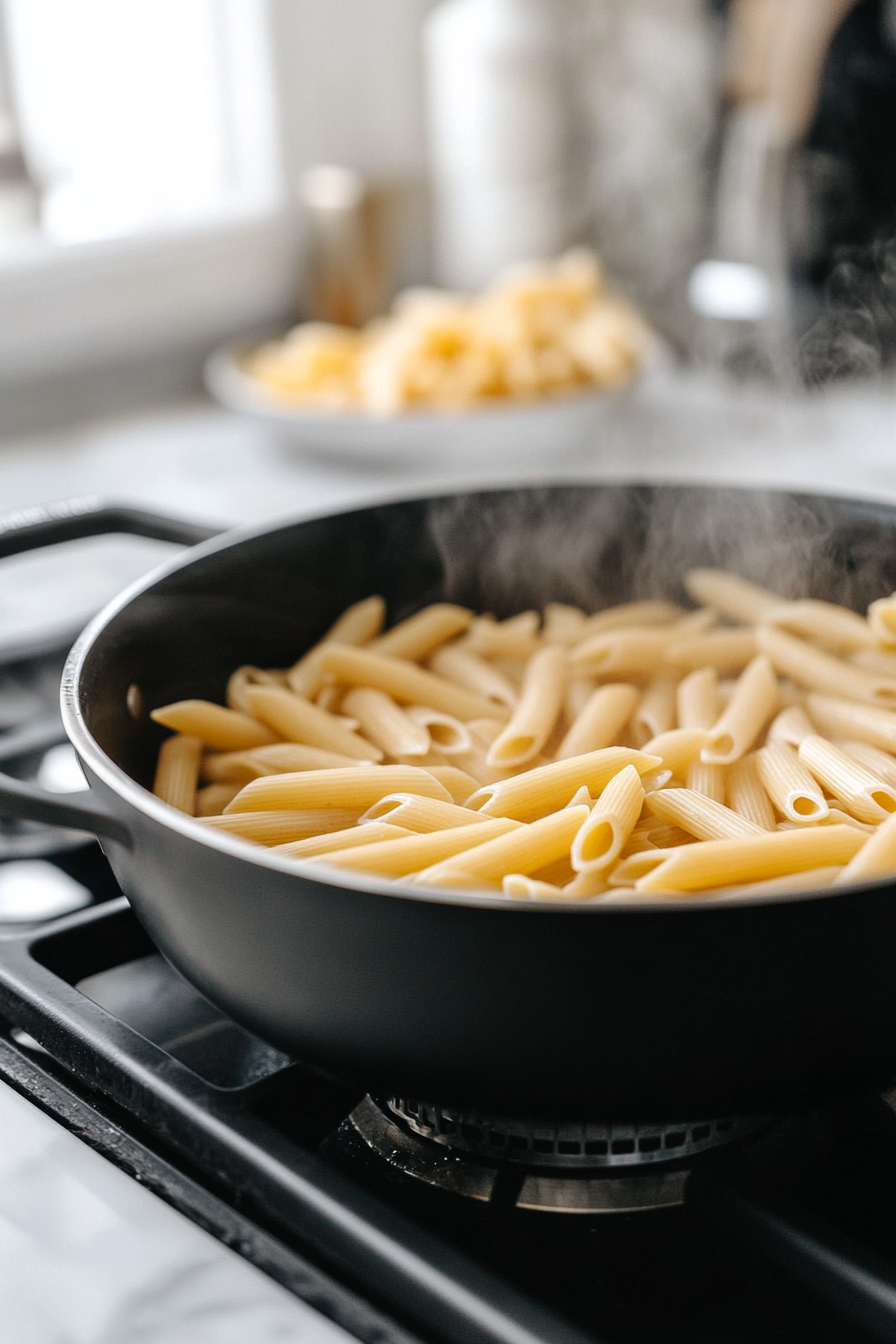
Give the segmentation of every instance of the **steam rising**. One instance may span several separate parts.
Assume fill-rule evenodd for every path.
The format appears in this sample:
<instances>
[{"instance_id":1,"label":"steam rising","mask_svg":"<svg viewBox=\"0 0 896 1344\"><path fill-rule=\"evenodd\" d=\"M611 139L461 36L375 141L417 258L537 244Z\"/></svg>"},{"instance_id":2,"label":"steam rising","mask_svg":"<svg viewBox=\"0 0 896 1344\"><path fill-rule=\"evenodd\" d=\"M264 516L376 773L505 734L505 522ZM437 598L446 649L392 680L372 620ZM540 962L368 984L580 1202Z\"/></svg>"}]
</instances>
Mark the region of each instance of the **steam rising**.
<instances>
[{"instance_id":1,"label":"steam rising","mask_svg":"<svg viewBox=\"0 0 896 1344\"><path fill-rule=\"evenodd\" d=\"M659 598L687 602L680 579L691 566L712 566L731 570L785 597L817 597L862 610L873 599L896 589L896 521L886 509L822 498L752 490L582 485L578 487L541 488L454 497L431 504L430 529L445 569L445 597L502 617L555 600L573 603L591 611L634 598Z\"/></svg>"}]
</instances>

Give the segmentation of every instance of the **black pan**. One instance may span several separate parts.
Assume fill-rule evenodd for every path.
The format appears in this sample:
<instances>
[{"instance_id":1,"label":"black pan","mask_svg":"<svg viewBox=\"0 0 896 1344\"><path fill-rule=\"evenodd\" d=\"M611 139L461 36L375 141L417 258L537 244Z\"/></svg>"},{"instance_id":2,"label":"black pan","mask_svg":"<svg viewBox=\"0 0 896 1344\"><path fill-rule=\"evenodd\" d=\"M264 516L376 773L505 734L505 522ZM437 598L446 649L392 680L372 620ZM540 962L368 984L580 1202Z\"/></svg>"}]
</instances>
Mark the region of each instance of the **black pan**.
<instances>
[{"instance_id":1,"label":"black pan","mask_svg":"<svg viewBox=\"0 0 896 1344\"><path fill-rule=\"evenodd\" d=\"M98 834L118 878L155 943L184 975L234 1019L297 1057L380 1092L521 1114L618 1119L685 1119L776 1110L886 1080L896 1069L896 883L745 902L697 900L653 907L514 904L486 895L403 889L373 878L298 875L287 860L181 817L148 792L161 733L145 711L188 695L222 699L227 675L237 665L287 666L353 601L381 591L395 620L439 597L504 616L552 598L596 607L638 596L684 599L679 576L688 565L726 565L784 594L826 598L858 608L896 587L896 509L870 503L750 491L591 485L501 491L404 502L212 539L177 558L109 606L76 642L61 688L64 723L90 781L90 793L61 799L6 778L0 780L0 812L90 829ZM199 530L130 513L82 514L51 521L22 519L0 532L0 554L90 531L127 530L194 540ZM140 687L144 712L134 719L126 704L129 686Z\"/></svg>"}]
</instances>

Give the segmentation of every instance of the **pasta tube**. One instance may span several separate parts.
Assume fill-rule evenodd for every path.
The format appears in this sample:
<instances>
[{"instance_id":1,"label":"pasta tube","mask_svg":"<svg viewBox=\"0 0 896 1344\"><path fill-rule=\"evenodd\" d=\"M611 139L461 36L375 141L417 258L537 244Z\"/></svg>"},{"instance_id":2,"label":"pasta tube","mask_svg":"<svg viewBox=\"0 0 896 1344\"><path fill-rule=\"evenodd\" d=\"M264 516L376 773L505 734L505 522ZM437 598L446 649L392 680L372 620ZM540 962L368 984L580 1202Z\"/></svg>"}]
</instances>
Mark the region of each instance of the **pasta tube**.
<instances>
[{"instance_id":1,"label":"pasta tube","mask_svg":"<svg viewBox=\"0 0 896 1344\"><path fill-rule=\"evenodd\" d=\"M464 805L469 797L478 789L479 783L463 770L455 766L439 765L428 765L427 770L440 783L444 786L455 804Z\"/></svg>"},{"instance_id":2,"label":"pasta tube","mask_svg":"<svg viewBox=\"0 0 896 1344\"><path fill-rule=\"evenodd\" d=\"M706 744L701 752L701 759L707 763L730 764L737 760L750 749L777 706L777 684L772 666L767 655L758 655L744 670L737 682L730 700L711 731Z\"/></svg>"},{"instance_id":3,"label":"pasta tube","mask_svg":"<svg viewBox=\"0 0 896 1344\"><path fill-rule=\"evenodd\" d=\"M868 608L868 624L879 642L889 647L896 646L896 594L892 594L871 603Z\"/></svg>"},{"instance_id":4,"label":"pasta tube","mask_svg":"<svg viewBox=\"0 0 896 1344\"><path fill-rule=\"evenodd\" d=\"M379 762L384 754L378 747L343 726L336 717L289 690L264 686L255 686L247 688L247 696L256 716L289 741L339 753L354 759Z\"/></svg>"},{"instance_id":5,"label":"pasta tube","mask_svg":"<svg viewBox=\"0 0 896 1344\"><path fill-rule=\"evenodd\" d=\"M544 611L542 637L546 643L568 646L580 641L583 636L586 619L585 614L580 609L563 603L552 602L546 604Z\"/></svg>"},{"instance_id":6,"label":"pasta tube","mask_svg":"<svg viewBox=\"0 0 896 1344\"><path fill-rule=\"evenodd\" d=\"M311 698L322 688L324 675L319 665L319 651L330 641L336 641L342 644L361 646L368 644L381 630L385 616L385 603L382 597L374 595L352 605L343 612L321 641L299 659L287 673L288 684L295 693Z\"/></svg>"},{"instance_id":7,"label":"pasta tube","mask_svg":"<svg viewBox=\"0 0 896 1344\"><path fill-rule=\"evenodd\" d=\"M526 611L500 623L487 616L474 619L464 639L464 647L486 658L496 657L527 659L542 646L539 636L539 617L536 611Z\"/></svg>"},{"instance_id":8,"label":"pasta tube","mask_svg":"<svg viewBox=\"0 0 896 1344\"><path fill-rule=\"evenodd\" d=\"M810 694L807 700L807 707L812 720L824 733L831 737L844 736L860 740L888 751L896 751L896 713L843 699L815 694Z\"/></svg>"},{"instance_id":9,"label":"pasta tube","mask_svg":"<svg viewBox=\"0 0 896 1344\"><path fill-rule=\"evenodd\" d=\"M639 694L635 687L622 683L612 683L597 688L590 693L583 706L564 737L556 754L556 759L561 760L604 748L612 744L630 718L638 702Z\"/></svg>"},{"instance_id":10,"label":"pasta tube","mask_svg":"<svg viewBox=\"0 0 896 1344\"><path fill-rule=\"evenodd\" d=\"M508 872L530 875L567 854L576 833L588 817L588 808L582 807L565 809L495 838L486 840L416 874L415 882L439 886L464 885L471 881L497 885ZM468 836L473 833L469 827L459 833Z\"/></svg>"},{"instance_id":11,"label":"pasta tube","mask_svg":"<svg viewBox=\"0 0 896 1344\"><path fill-rule=\"evenodd\" d=\"M724 629L682 639L670 644L666 652L666 659L676 667L692 671L711 665L721 672L741 671L757 654L756 636L752 629Z\"/></svg>"},{"instance_id":12,"label":"pasta tube","mask_svg":"<svg viewBox=\"0 0 896 1344\"><path fill-rule=\"evenodd\" d=\"M431 604L371 641L369 647L381 655L415 661L424 657L440 645L467 629L473 620L473 613L465 608L448 604Z\"/></svg>"},{"instance_id":13,"label":"pasta tube","mask_svg":"<svg viewBox=\"0 0 896 1344\"><path fill-rule=\"evenodd\" d=\"M765 615L764 622L777 627L801 637L819 641L831 647L847 650L872 646L876 643L875 634L868 621L844 607L819 600L802 600L785 603Z\"/></svg>"},{"instance_id":14,"label":"pasta tube","mask_svg":"<svg viewBox=\"0 0 896 1344\"><path fill-rule=\"evenodd\" d=\"M455 717L440 711L420 706L410 706L406 712L409 718L420 727L426 730L434 749L446 756L458 755L470 751L472 744L472 723L465 724ZM504 726L498 723L499 730Z\"/></svg>"},{"instance_id":15,"label":"pasta tube","mask_svg":"<svg viewBox=\"0 0 896 1344\"><path fill-rule=\"evenodd\" d=\"M457 827L436 832L416 834L397 840L389 840L341 851L329 852L321 857L323 861L343 869L371 872L390 877L406 876L459 855L466 851L475 852L485 842L526 828L510 820L494 818L479 822L472 827Z\"/></svg>"},{"instance_id":16,"label":"pasta tube","mask_svg":"<svg viewBox=\"0 0 896 1344\"><path fill-rule=\"evenodd\" d=\"M410 836L413 832L402 827L384 822L376 822L356 826L274 846L277 851L289 857L302 858L313 858L327 853L350 849L383 841Z\"/></svg>"},{"instance_id":17,"label":"pasta tube","mask_svg":"<svg viewBox=\"0 0 896 1344\"><path fill-rule=\"evenodd\" d=\"M746 818L717 802L691 790L678 788L658 791L645 796L645 807L653 815L680 827L700 840L707 841L762 834L762 829Z\"/></svg>"},{"instance_id":18,"label":"pasta tube","mask_svg":"<svg viewBox=\"0 0 896 1344\"><path fill-rule=\"evenodd\" d=\"M242 787L242 783L213 783L197 791L195 815L199 817L205 817L218 815L223 812L224 808L236 795Z\"/></svg>"},{"instance_id":19,"label":"pasta tube","mask_svg":"<svg viewBox=\"0 0 896 1344\"><path fill-rule=\"evenodd\" d=\"M715 569L693 569L685 575L684 586L691 599L701 605L715 609L731 619L744 624L760 623L770 613L780 607L782 599L766 590L732 573Z\"/></svg>"},{"instance_id":20,"label":"pasta tube","mask_svg":"<svg viewBox=\"0 0 896 1344\"><path fill-rule=\"evenodd\" d=\"M257 684L282 686L286 684L285 674L268 671L249 665L244 665L237 669L228 680L225 697L230 708L244 714L248 717L252 717L251 708L246 695L246 688L250 685Z\"/></svg>"},{"instance_id":21,"label":"pasta tube","mask_svg":"<svg viewBox=\"0 0 896 1344\"><path fill-rule=\"evenodd\" d=\"M658 757L627 748L611 747L542 766L480 789L467 800L467 806L487 815L512 817L522 821L532 821L564 807L583 784L593 796L598 795L612 777L629 764L633 764L640 775L651 771L662 763Z\"/></svg>"},{"instance_id":22,"label":"pasta tube","mask_svg":"<svg viewBox=\"0 0 896 1344\"><path fill-rule=\"evenodd\" d=\"M178 734L166 739L162 744L159 752L153 788L155 795L171 806L191 816L195 814L196 803L196 792L202 754L203 744L196 736Z\"/></svg>"},{"instance_id":23,"label":"pasta tube","mask_svg":"<svg viewBox=\"0 0 896 1344\"><path fill-rule=\"evenodd\" d=\"M333 807L267 810L255 812L226 812L222 815L204 818L202 824L212 829L219 829L265 846L272 846L320 835L325 832L341 830L354 825L357 821L360 808Z\"/></svg>"},{"instance_id":24,"label":"pasta tube","mask_svg":"<svg viewBox=\"0 0 896 1344\"><path fill-rule=\"evenodd\" d=\"M637 881L637 888L644 892L701 892L742 882L758 881L809 869L848 863L870 839L850 826L822 826L734 839L710 841L683 847L668 853L663 862Z\"/></svg>"},{"instance_id":25,"label":"pasta tube","mask_svg":"<svg viewBox=\"0 0 896 1344\"><path fill-rule=\"evenodd\" d=\"M598 612L586 618L583 638L633 626L640 627L655 625L668 625L678 620L685 614L680 606L662 601L643 600L618 605Z\"/></svg>"},{"instance_id":26,"label":"pasta tube","mask_svg":"<svg viewBox=\"0 0 896 1344\"><path fill-rule=\"evenodd\" d=\"M792 678L798 684L814 691L838 695L881 707L896 707L896 681L844 662L770 625L757 629L757 640L760 648L769 656L777 672Z\"/></svg>"},{"instance_id":27,"label":"pasta tube","mask_svg":"<svg viewBox=\"0 0 896 1344\"><path fill-rule=\"evenodd\" d=\"M724 805L726 798L726 787L728 767L720 765L705 763L696 758L688 768L686 779L686 788Z\"/></svg>"},{"instance_id":28,"label":"pasta tube","mask_svg":"<svg viewBox=\"0 0 896 1344\"><path fill-rule=\"evenodd\" d=\"M386 766L370 769L341 769L274 775L249 782L228 806L226 814L272 810L289 810L332 807L356 808L358 815L388 793L407 792L451 802L445 787L426 771L414 766Z\"/></svg>"},{"instance_id":29,"label":"pasta tube","mask_svg":"<svg viewBox=\"0 0 896 1344\"><path fill-rule=\"evenodd\" d=\"M682 729L712 729L719 715L718 690L718 675L714 667L706 666L693 671L679 683L676 693L678 727Z\"/></svg>"},{"instance_id":30,"label":"pasta tube","mask_svg":"<svg viewBox=\"0 0 896 1344\"><path fill-rule=\"evenodd\" d=\"M775 817L773 808L760 776L756 753L749 753L730 767L727 779L727 801L731 809L752 822L763 831L773 831L775 827Z\"/></svg>"},{"instance_id":31,"label":"pasta tube","mask_svg":"<svg viewBox=\"0 0 896 1344\"><path fill-rule=\"evenodd\" d=\"M635 743L639 748L661 734L674 728L676 715L676 680L664 673L651 680L641 697L640 701L631 721L631 730Z\"/></svg>"},{"instance_id":32,"label":"pasta tube","mask_svg":"<svg viewBox=\"0 0 896 1344\"><path fill-rule=\"evenodd\" d=\"M244 750L276 742L278 737L269 727L242 713L205 701L196 699L176 702L151 711L150 718L178 733L196 737L208 747L217 750Z\"/></svg>"},{"instance_id":33,"label":"pasta tube","mask_svg":"<svg viewBox=\"0 0 896 1344\"><path fill-rule=\"evenodd\" d=\"M509 723L493 742L486 757L487 764L501 768L523 765L539 753L551 734L562 707L565 684L566 655L562 649L549 644L531 657L525 674L519 701L512 713Z\"/></svg>"},{"instance_id":34,"label":"pasta tube","mask_svg":"<svg viewBox=\"0 0 896 1344\"><path fill-rule=\"evenodd\" d=\"M272 774L310 770L353 767L364 764L373 764L372 759L366 763L338 753L293 743L277 743L250 751L217 753L205 756L202 768L202 777L211 782L238 782L242 785L253 779Z\"/></svg>"},{"instance_id":35,"label":"pasta tube","mask_svg":"<svg viewBox=\"0 0 896 1344\"><path fill-rule=\"evenodd\" d=\"M859 820L877 824L896 811L896 790L870 771L820 736L812 735L804 739L799 748L799 758L804 767Z\"/></svg>"},{"instance_id":36,"label":"pasta tube","mask_svg":"<svg viewBox=\"0 0 896 1344\"><path fill-rule=\"evenodd\" d=\"M440 649L428 659L428 669L449 681L465 688L486 699L494 701L512 710L518 701L518 692L512 683L495 668L467 648L451 645Z\"/></svg>"},{"instance_id":37,"label":"pasta tube","mask_svg":"<svg viewBox=\"0 0 896 1344\"><path fill-rule=\"evenodd\" d=\"M387 693L399 702L428 706L463 720L499 715L502 708L491 701L403 660L387 657L374 651L351 648L333 643L321 651L321 669L348 685L371 686Z\"/></svg>"},{"instance_id":38,"label":"pasta tube","mask_svg":"<svg viewBox=\"0 0 896 1344\"><path fill-rule=\"evenodd\" d=\"M567 889L520 874L508 874L502 880L502 890L504 895L520 899L561 902L575 899L575 895L567 895Z\"/></svg>"},{"instance_id":39,"label":"pasta tube","mask_svg":"<svg viewBox=\"0 0 896 1344\"><path fill-rule=\"evenodd\" d=\"M796 754L793 748L782 742L770 742L756 753L759 776L770 798L779 812L792 821L820 821L828 815L829 807L820 787Z\"/></svg>"},{"instance_id":40,"label":"pasta tube","mask_svg":"<svg viewBox=\"0 0 896 1344\"><path fill-rule=\"evenodd\" d=\"M848 659L851 663L868 671L896 680L896 650L875 647L871 648L863 648L852 653Z\"/></svg>"},{"instance_id":41,"label":"pasta tube","mask_svg":"<svg viewBox=\"0 0 896 1344\"><path fill-rule=\"evenodd\" d=\"M430 749L430 735L426 728L412 719L384 692L370 688L355 687L344 696L343 707L358 723L364 737L387 754L393 756L403 755L418 756L426 755Z\"/></svg>"},{"instance_id":42,"label":"pasta tube","mask_svg":"<svg viewBox=\"0 0 896 1344\"><path fill-rule=\"evenodd\" d=\"M880 825L873 836L870 836L860 850L851 857L835 880L835 885L842 885L873 880L884 877L892 877L896 869L896 815L892 815Z\"/></svg>"},{"instance_id":43,"label":"pasta tube","mask_svg":"<svg viewBox=\"0 0 896 1344\"><path fill-rule=\"evenodd\" d=\"M856 761L892 787L896 788L896 759L888 753L863 742L847 739L840 739L834 743L852 759Z\"/></svg>"},{"instance_id":44,"label":"pasta tube","mask_svg":"<svg viewBox=\"0 0 896 1344\"><path fill-rule=\"evenodd\" d=\"M678 778L684 778L690 765L700 754L709 739L709 732L702 729L681 728L671 730L654 738L645 745L644 751L660 758L662 765Z\"/></svg>"},{"instance_id":45,"label":"pasta tube","mask_svg":"<svg viewBox=\"0 0 896 1344\"><path fill-rule=\"evenodd\" d=\"M619 676L652 674L663 662L668 648L675 638L672 627L642 628L631 627L589 636L569 652L572 665L584 668L599 676Z\"/></svg>"},{"instance_id":46,"label":"pasta tube","mask_svg":"<svg viewBox=\"0 0 896 1344\"><path fill-rule=\"evenodd\" d=\"M775 718L769 728L767 738L768 742L783 742L797 748L802 740L815 732L814 726L801 705L791 705L781 711Z\"/></svg>"},{"instance_id":47,"label":"pasta tube","mask_svg":"<svg viewBox=\"0 0 896 1344\"><path fill-rule=\"evenodd\" d=\"M408 793L393 793L381 798L368 809L360 819L362 823L389 820L392 824L406 828L409 832L422 833L476 824L482 820L481 814L461 806L435 799Z\"/></svg>"},{"instance_id":48,"label":"pasta tube","mask_svg":"<svg viewBox=\"0 0 896 1344\"><path fill-rule=\"evenodd\" d=\"M615 862L639 817L645 796L637 770L631 765L625 767L606 785L590 813L573 840L570 857L572 866L577 872L606 870Z\"/></svg>"}]
</instances>

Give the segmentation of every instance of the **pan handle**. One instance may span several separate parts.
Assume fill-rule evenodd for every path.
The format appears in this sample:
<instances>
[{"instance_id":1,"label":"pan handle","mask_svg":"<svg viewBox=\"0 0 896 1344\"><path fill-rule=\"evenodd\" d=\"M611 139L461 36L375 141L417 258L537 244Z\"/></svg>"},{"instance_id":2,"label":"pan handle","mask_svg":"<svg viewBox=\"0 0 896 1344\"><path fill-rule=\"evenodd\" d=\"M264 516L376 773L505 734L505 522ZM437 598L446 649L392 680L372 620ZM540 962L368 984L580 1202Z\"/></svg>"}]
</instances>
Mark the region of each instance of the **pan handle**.
<instances>
[{"instance_id":1,"label":"pan handle","mask_svg":"<svg viewBox=\"0 0 896 1344\"><path fill-rule=\"evenodd\" d=\"M191 546L219 534L223 529L161 515L120 504L105 502L95 497L82 497L53 503L31 506L0 516L0 559L29 550L62 542L111 533L123 533Z\"/></svg>"},{"instance_id":2,"label":"pan handle","mask_svg":"<svg viewBox=\"0 0 896 1344\"><path fill-rule=\"evenodd\" d=\"M131 835L124 823L116 816L100 807L87 791L74 794L55 794L0 772L0 816L45 823L49 825L89 832L127 847L131 846Z\"/></svg>"}]
</instances>

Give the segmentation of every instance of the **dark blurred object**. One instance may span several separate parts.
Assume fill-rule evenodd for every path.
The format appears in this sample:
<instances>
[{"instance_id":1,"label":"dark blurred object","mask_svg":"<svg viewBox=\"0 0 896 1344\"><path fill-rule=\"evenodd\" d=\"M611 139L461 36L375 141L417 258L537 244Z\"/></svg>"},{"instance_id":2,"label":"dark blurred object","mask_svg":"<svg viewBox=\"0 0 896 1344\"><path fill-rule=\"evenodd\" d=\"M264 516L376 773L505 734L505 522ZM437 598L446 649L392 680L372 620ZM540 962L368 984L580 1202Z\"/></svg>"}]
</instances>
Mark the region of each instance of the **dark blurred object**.
<instances>
[{"instance_id":1,"label":"dark blurred object","mask_svg":"<svg viewBox=\"0 0 896 1344\"><path fill-rule=\"evenodd\" d=\"M816 113L799 160L795 190L802 203L794 219L793 281L797 304L797 330L801 332L800 365L804 378L813 385L848 376L866 376L896 362L896 5L885 0L860 0L834 35L824 67Z\"/></svg>"},{"instance_id":2,"label":"dark blurred object","mask_svg":"<svg viewBox=\"0 0 896 1344\"><path fill-rule=\"evenodd\" d=\"M384 309L390 296L392 272L388 223L390 194L387 188L373 190L358 172L338 165L319 165L308 170L301 179L299 192L306 237L307 272L302 314L310 319L358 328Z\"/></svg>"}]
</instances>

